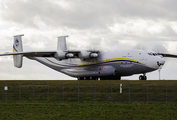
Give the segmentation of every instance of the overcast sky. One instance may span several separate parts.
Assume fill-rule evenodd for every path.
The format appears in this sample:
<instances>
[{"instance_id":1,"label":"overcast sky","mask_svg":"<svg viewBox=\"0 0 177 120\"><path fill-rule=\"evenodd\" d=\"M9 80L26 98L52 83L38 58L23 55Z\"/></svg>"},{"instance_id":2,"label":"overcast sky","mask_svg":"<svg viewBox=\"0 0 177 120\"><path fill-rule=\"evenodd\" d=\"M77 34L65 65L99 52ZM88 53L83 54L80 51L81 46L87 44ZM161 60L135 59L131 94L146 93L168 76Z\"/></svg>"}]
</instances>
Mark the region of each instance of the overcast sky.
<instances>
[{"instance_id":1,"label":"overcast sky","mask_svg":"<svg viewBox=\"0 0 177 120\"><path fill-rule=\"evenodd\" d=\"M0 0L0 53L8 52L12 51L13 36L19 34L26 34L23 38L23 47L24 51L38 50L56 50L57 46L57 36L70 35L67 39L68 48L76 50L81 49L99 49L118 50L139 48L140 49L153 50L157 52L164 52L173 54L177 54L177 1L175 0L102 0ZM58 80L67 79L74 79L61 73L55 71L35 61L24 58L23 67L20 69L14 67L12 56L0 57L0 79L4 80L21 80L25 79L29 80L44 79ZM177 79L177 59L167 59L165 64L161 71L161 79ZM158 79L158 71L147 74L148 79ZM138 79L139 74L129 77L125 77L122 79Z\"/></svg>"}]
</instances>

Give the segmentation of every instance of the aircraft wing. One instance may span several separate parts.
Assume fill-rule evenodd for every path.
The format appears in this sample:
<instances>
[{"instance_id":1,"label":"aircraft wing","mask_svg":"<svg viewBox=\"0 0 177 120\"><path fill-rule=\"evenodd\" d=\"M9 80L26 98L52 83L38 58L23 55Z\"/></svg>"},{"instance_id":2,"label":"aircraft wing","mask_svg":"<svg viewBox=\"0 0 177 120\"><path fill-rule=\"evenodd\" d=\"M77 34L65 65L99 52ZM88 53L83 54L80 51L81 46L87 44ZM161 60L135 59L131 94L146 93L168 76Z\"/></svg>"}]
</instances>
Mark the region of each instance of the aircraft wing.
<instances>
[{"instance_id":1,"label":"aircraft wing","mask_svg":"<svg viewBox=\"0 0 177 120\"><path fill-rule=\"evenodd\" d=\"M64 50L64 52L71 53L80 53L82 51L76 50Z\"/></svg>"},{"instance_id":2,"label":"aircraft wing","mask_svg":"<svg viewBox=\"0 0 177 120\"><path fill-rule=\"evenodd\" d=\"M28 52L7 52L3 54L0 54L0 56L17 55L22 55L28 57L54 57L54 54L58 51L30 51ZM76 50L66 50L63 52L70 53L74 53L72 54L80 53L80 51Z\"/></svg>"},{"instance_id":3,"label":"aircraft wing","mask_svg":"<svg viewBox=\"0 0 177 120\"><path fill-rule=\"evenodd\" d=\"M177 55L171 54L162 53L158 53L158 55L162 55L164 57L168 57L177 58Z\"/></svg>"},{"instance_id":4,"label":"aircraft wing","mask_svg":"<svg viewBox=\"0 0 177 120\"><path fill-rule=\"evenodd\" d=\"M22 55L28 57L54 57L54 53L55 55L56 51L31 51L29 52L16 52L8 53L8 52L4 54L0 54L0 56L4 56L13 55Z\"/></svg>"},{"instance_id":5,"label":"aircraft wing","mask_svg":"<svg viewBox=\"0 0 177 120\"><path fill-rule=\"evenodd\" d=\"M65 50L61 51L37 51L21 52L10 52L12 53L7 52L3 54L0 54L0 56L16 55L21 55L27 57L53 57L59 59L64 59L77 57L82 59L86 59L93 58L98 56L99 51L93 50L84 51L76 50ZM81 55L78 54L80 53Z\"/></svg>"}]
</instances>

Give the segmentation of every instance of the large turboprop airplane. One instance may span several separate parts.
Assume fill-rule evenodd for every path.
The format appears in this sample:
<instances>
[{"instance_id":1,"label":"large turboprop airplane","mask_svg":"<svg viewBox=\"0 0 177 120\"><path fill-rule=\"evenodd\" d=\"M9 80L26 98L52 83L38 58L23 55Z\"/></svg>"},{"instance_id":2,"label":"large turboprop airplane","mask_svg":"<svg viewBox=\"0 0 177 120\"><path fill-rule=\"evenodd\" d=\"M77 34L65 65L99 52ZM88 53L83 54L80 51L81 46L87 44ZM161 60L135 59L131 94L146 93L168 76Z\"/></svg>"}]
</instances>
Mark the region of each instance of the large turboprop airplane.
<instances>
[{"instance_id":1,"label":"large turboprop airplane","mask_svg":"<svg viewBox=\"0 0 177 120\"><path fill-rule=\"evenodd\" d=\"M35 60L57 71L78 79L79 80L98 80L96 79L105 80L121 80L121 76L130 76L134 74L143 74L139 76L139 80L147 80L146 73L154 71L160 68L164 65L165 61L163 57L177 57L177 55L168 54L151 52L143 50L139 50L135 49L131 50L108 51L102 50L68 50L67 48L66 41L66 37L68 37L69 36L64 36L58 37L58 41L57 50L55 51L31 51L25 52L23 51L22 38L23 35L15 35L14 38L13 48L13 52L11 53L0 54L0 56L2 56L13 55L14 65L15 67L20 68L22 67L23 59L23 57L26 57L32 60Z\"/></svg>"}]
</instances>

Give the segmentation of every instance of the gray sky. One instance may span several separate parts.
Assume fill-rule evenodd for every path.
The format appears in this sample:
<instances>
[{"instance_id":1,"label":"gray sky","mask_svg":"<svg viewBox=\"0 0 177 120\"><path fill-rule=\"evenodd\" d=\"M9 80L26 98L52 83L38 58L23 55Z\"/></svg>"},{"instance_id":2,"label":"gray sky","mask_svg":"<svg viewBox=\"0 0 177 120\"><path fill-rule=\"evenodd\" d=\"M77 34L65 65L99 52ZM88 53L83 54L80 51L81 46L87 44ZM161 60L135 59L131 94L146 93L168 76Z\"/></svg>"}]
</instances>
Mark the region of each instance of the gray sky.
<instances>
[{"instance_id":1,"label":"gray sky","mask_svg":"<svg viewBox=\"0 0 177 120\"><path fill-rule=\"evenodd\" d=\"M39 50L56 50L57 46L57 37L63 35L69 35L67 41L69 49L97 49L120 50L137 48L177 54L177 13L176 15L177 7L177 0L108 0L89 0L85 1L81 0L0 0L0 54L8 51L12 51L13 36L19 34L26 34L23 38L23 45L24 51ZM13 67L13 62L12 56L7 57L0 57L0 79L50 79L74 79L53 70L35 61L28 60L27 58L24 58L23 68L19 69ZM177 79L177 59L167 59L166 63L161 71L161 79ZM148 79L158 79L158 71L155 72L147 73ZM125 77L122 79L138 79L137 75L129 77Z\"/></svg>"}]
</instances>

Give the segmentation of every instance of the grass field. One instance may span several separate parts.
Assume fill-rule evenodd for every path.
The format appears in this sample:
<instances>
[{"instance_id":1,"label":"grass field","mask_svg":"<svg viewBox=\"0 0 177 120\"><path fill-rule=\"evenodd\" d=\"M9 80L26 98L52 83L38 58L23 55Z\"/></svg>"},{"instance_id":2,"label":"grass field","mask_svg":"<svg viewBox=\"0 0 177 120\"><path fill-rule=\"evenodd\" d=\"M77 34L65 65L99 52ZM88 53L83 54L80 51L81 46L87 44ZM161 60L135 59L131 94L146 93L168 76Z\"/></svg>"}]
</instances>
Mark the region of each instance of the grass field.
<instances>
[{"instance_id":1,"label":"grass field","mask_svg":"<svg viewBox=\"0 0 177 120\"><path fill-rule=\"evenodd\" d=\"M75 120L82 119L86 119L111 120L124 119L122 120L128 119L126 120L149 119L155 120L159 119L164 120L169 119L173 120L177 119L177 103L145 103L140 102L140 103L133 102L128 103L114 102L24 102L26 101L20 102L14 102L10 101L12 102L1 102L0 105L0 119L4 120L25 119L33 120L42 119L50 120L55 119L66 120L70 119Z\"/></svg>"},{"instance_id":2,"label":"grass field","mask_svg":"<svg viewBox=\"0 0 177 120\"><path fill-rule=\"evenodd\" d=\"M48 101L46 100L53 101L78 101L78 100L82 102L95 101L102 101L107 102L111 101L122 102L157 102L166 102L166 100L169 102L177 102L177 81L168 81L158 80L154 81L150 80L146 82L144 81L131 81L133 80L127 81L123 80L119 81L114 80L108 81L109 80L97 81L91 81L87 80L81 81L47 81L47 83L44 81L24 81L20 80L22 81L0 81L0 101L3 100L11 101L15 100L30 101ZM6 83L8 87L8 91L4 90L5 83ZM122 84L122 93L120 93L120 84ZM39 85L44 85L42 86L37 86ZM34 84L35 86L32 85ZM6 97L7 94L7 99Z\"/></svg>"},{"instance_id":3,"label":"grass field","mask_svg":"<svg viewBox=\"0 0 177 120\"><path fill-rule=\"evenodd\" d=\"M147 84L145 81L108 81L103 81L85 81L47 81L47 83L44 81L18 81L22 85L29 85L31 86L20 87L17 81L4 81L0 81L0 119L4 120L19 119L29 119L33 120L38 119L60 119L64 120L73 119L98 119L102 120L119 119L157 119L169 119L173 120L177 119L177 81L147 81ZM8 86L7 97L7 102L6 99L6 91L4 90L5 82ZM120 84L124 85L123 86L123 93L120 93ZM49 86L32 86L35 85L45 85L48 83ZM63 90L64 90L64 103L63 100ZM147 92L148 94L148 104L147 101ZM95 84L95 93L94 90L94 82ZM65 88L63 89L62 82ZM19 95L19 89L20 91L20 98ZM79 98L78 95L78 89L79 91ZM130 103L129 100L129 94L130 96ZM79 88L77 83L77 82L79 83ZM147 85L148 83L148 91L147 89Z\"/></svg>"}]
</instances>

